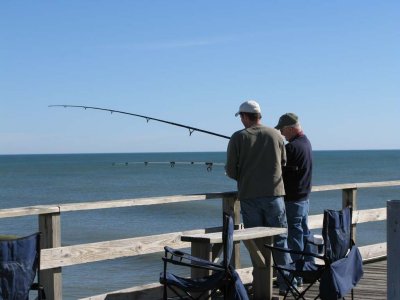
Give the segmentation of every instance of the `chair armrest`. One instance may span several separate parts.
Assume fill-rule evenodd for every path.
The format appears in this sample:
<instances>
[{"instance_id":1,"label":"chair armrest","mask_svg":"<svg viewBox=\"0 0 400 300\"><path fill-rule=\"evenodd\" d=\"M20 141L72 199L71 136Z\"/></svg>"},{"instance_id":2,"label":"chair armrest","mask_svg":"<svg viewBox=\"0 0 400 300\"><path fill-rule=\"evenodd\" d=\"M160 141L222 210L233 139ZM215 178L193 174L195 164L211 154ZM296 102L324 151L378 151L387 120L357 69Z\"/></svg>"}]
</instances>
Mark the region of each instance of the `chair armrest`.
<instances>
[{"instance_id":1,"label":"chair armrest","mask_svg":"<svg viewBox=\"0 0 400 300\"><path fill-rule=\"evenodd\" d=\"M165 246L164 249L166 253L170 253L172 255L179 257L183 257L190 256L190 254L186 252L179 250L171 248L172 247Z\"/></svg>"},{"instance_id":2,"label":"chair armrest","mask_svg":"<svg viewBox=\"0 0 400 300\"><path fill-rule=\"evenodd\" d=\"M191 267L207 269L215 270L219 271L220 270L224 270L224 267L220 264L212 262L208 260L202 259L198 257L193 256L185 252L178 250L165 246L165 257L162 259L167 262L178 265L182 265ZM168 254L171 256L168 258Z\"/></svg>"}]
</instances>

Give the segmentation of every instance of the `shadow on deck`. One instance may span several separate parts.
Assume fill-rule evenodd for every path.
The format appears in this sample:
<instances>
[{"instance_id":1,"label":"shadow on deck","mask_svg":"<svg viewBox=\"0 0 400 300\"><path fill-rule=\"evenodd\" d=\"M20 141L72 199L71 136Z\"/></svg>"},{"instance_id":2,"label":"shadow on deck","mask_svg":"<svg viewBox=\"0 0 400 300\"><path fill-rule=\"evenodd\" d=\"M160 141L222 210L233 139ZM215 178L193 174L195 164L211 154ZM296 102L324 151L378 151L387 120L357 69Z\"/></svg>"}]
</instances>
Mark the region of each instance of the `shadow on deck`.
<instances>
[{"instance_id":1,"label":"shadow on deck","mask_svg":"<svg viewBox=\"0 0 400 300\"><path fill-rule=\"evenodd\" d=\"M385 260L378 261L364 264L364 275L354 290L354 299L361 300L367 300L371 299L376 300L387 299L387 261ZM307 292L306 297L308 299L313 299L317 296L318 292L318 283ZM274 289L274 295L278 295L278 289ZM346 299L351 299L350 294L346 296ZM293 297L289 296L285 299L294 299ZM282 295L279 299L283 299Z\"/></svg>"}]
</instances>

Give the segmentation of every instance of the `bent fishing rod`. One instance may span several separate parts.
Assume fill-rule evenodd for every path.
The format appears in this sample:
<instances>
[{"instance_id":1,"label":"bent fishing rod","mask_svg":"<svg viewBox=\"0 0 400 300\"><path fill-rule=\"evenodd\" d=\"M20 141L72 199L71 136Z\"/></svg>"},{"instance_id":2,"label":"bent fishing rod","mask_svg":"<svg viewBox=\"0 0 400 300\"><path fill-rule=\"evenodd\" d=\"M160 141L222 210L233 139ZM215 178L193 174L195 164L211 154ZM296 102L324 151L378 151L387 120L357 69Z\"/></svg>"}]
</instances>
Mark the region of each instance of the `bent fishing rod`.
<instances>
[{"instance_id":1,"label":"bent fishing rod","mask_svg":"<svg viewBox=\"0 0 400 300\"><path fill-rule=\"evenodd\" d=\"M111 113L115 113L128 115L142 118L146 119L147 123L151 120L176 126L188 129L190 131L189 132L190 137L194 131L205 133L227 139L231 138L228 136L205 130L182 124L177 123L165 120L155 118L147 116L131 113L123 111L116 110L105 108L96 107L79 105L66 105L62 104L60 105L56 104L58 105L49 105L49 107L54 107L75 108L79 108L96 110L107 111Z\"/></svg>"}]
</instances>

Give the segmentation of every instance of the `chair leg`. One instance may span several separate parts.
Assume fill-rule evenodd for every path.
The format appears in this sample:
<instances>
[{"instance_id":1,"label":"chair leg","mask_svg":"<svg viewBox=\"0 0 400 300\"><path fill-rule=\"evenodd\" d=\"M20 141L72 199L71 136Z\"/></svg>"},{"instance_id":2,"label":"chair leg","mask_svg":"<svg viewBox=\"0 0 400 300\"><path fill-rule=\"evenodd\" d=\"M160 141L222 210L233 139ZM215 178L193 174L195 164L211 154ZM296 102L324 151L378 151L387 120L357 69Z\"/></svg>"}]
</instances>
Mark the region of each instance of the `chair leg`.
<instances>
[{"instance_id":1,"label":"chair leg","mask_svg":"<svg viewBox=\"0 0 400 300\"><path fill-rule=\"evenodd\" d=\"M167 284L166 277L167 267L165 261L164 264L164 271L163 275L164 279L163 290L163 300L167 300L168 296L167 295ZM165 254L166 256L168 255L166 254Z\"/></svg>"}]
</instances>

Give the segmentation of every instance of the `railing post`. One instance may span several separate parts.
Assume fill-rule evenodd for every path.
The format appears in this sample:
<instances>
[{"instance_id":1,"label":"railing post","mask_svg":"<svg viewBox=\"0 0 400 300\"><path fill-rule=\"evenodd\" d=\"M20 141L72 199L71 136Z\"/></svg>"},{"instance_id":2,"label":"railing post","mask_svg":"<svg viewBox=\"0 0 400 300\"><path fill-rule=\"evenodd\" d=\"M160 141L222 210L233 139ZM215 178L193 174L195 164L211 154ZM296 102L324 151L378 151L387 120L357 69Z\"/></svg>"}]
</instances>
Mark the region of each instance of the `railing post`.
<instances>
[{"instance_id":1,"label":"railing post","mask_svg":"<svg viewBox=\"0 0 400 300\"><path fill-rule=\"evenodd\" d=\"M61 247L61 232L60 217L60 213L43 214L39 215L39 230L42 234L41 243L41 248L44 249L48 248ZM55 268L41 271L41 282L45 289L46 299L62 300L62 271L60 266L59 268Z\"/></svg>"},{"instance_id":2,"label":"railing post","mask_svg":"<svg viewBox=\"0 0 400 300\"><path fill-rule=\"evenodd\" d=\"M400 249L400 200L388 200L387 203L387 300L396 300L400 298L400 255L399 257Z\"/></svg>"},{"instance_id":3,"label":"railing post","mask_svg":"<svg viewBox=\"0 0 400 300\"><path fill-rule=\"evenodd\" d=\"M350 188L348 189L343 189L342 192L342 207L344 208L348 206L351 206L353 211L356 211L357 209L357 188ZM356 243L356 224L353 224L352 227L352 238Z\"/></svg>"},{"instance_id":4,"label":"railing post","mask_svg":"<svg viewBox=\"0 0 400 300\"><path fill-rule=\"evenodd\" d=\"M234 223L235 225L239 225L241 223L240 220L240 203L236 193L227 195L222 198L222 203L223 207L222 208L223 212L229 213L229 214L233 213Z\"/></svg>"},{"instance_id":5,"label":"railing post","mask_svg":"<svg viewBox=\"0 0 400 300\"><path fill-rule=\"evenodd\" d=\"M241 220L240 215L240 203L238 198L237 197L237 193L227 195L222 198L222 208L223 212L229 213L233 213L234 223L235 225L239 225ZM236 268L240 268L240 243L236 243L234 244L233 255L232 260L235 267Z\"/></svg>"}]
</instances>

